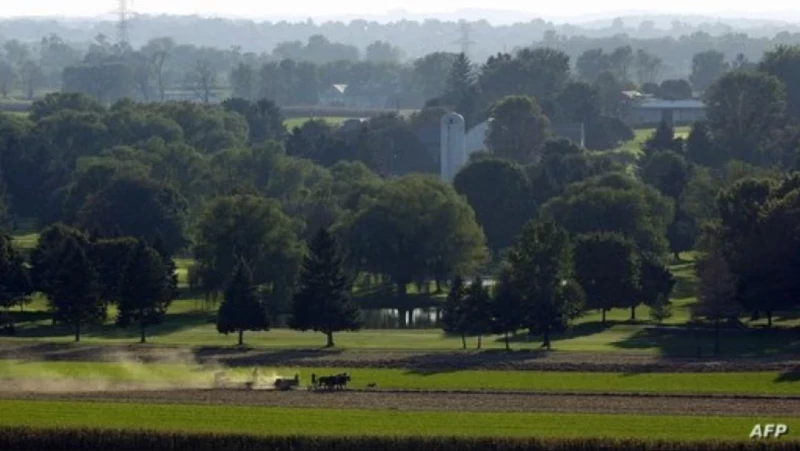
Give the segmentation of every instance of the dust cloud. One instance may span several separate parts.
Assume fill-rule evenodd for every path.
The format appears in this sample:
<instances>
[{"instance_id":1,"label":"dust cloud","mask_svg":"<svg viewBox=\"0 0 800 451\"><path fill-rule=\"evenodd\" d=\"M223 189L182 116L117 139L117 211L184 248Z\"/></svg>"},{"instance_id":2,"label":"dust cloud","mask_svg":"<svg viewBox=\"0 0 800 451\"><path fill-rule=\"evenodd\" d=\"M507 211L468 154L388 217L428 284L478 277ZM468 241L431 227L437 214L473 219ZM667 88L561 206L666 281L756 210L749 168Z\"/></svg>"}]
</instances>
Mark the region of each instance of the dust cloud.
<instances>
[{"instance_id":1,"label":"dust cloud","mask_svg":"<svg viewBox=\"0 0 800 451\"><path fill-rule=\"evenodd\" d=\"M215 388L226 389L235 389L274 390L277 379L291 379L295 376L280 375L273 371L257 368L234 369L217 363L209 363L199 364L189 350L165 350L159 353L160 361L170 363L145 363L133 353L119 351L105 355L101 363L82 362L79 370L68 365L50 365L46 362L38 361L30 362L37 366L35 375L28 377L6 377L0 371L0 393L9 392L20 393L24 392L43 393L84 393L181 390L199 390ZM23 358L19 365L26 365Z\"/></svg>"}]
</instances>

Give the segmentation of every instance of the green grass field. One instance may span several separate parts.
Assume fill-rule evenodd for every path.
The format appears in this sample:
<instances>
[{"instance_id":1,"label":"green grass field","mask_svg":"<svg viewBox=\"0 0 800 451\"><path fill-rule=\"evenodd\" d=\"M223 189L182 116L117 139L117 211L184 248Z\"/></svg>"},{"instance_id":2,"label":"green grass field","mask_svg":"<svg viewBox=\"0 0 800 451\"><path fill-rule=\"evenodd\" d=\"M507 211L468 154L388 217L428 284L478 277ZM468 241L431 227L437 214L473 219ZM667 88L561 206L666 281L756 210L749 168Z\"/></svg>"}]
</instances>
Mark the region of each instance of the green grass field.
<instances>
[{"instance_id":1,"label":"green grass field","mask_svg":"<svg viewBox=\"0 0 800 451\"><path fill-rule=\"evenodd\" d=\"M312 119L316 119L323 120L331 125L339 125L350 118L342 117L314 117L316 118L308 117L298 117L296 118L289 118L284 121L284 124L287 129L291 131L295 127L300 127L306 122Z\"/></svg>"},{"instance_id":2,"label":"green grass field","mask_svg":"<svg viewBox=\"0 0 800 451\"><path fill-rule=\"evenodd\" d=\"M623 144L622 149L634 150L637 154L641 152L641 145L655 132L655 128L634 129L634 139ZM689 126L680 126L674 128L676 138L687 138L691 129Z\"/></svg>"},{"instance_id":3,"label":"green grass field","mask_svg":"<svg viewBox=\"0 0 800 451\"><path fill-rule=\"evenodd\" d=\"M243 433L261 435L290 434L344 436L348 435L481 436L527 437L608 437L682 439L746 439L755 422L786 423L790 430L800 426L798 419L691 416L620 415L533 413L429 412L378 411L374 410L334 410L299 408L241 407L63 402L25 401L0 401L0 426L27 426L37 428L75 428L79 427L222 433Z\"/></svg>"},{"instance_id":4,"label":"green grass field","mask_svg":"<svg viewBox=\"0 0 800 451\"><path fill-rule=\"evenodd\" d=\"M353 375L352 388L364 388L372 382L385 389L494 390L578 392L595 393L630 392L643 393L797 395L800 391L800 381L777 372L703 373L638 373L476 370L424 372L402 369L330 368L281 368L261 367L261 374L289 377L298 372L302 381L309 381L311 373L319 375L347 372ZM32 380L69 379L90 381L186 383L201 387L212 382L215 369L185 364L156 364L96 362L31 362L11 360L0 360L0 374L3 378ZM238 368L230 370L235 379L247 380L253 368Z\"/></svg>"}]
</instances>

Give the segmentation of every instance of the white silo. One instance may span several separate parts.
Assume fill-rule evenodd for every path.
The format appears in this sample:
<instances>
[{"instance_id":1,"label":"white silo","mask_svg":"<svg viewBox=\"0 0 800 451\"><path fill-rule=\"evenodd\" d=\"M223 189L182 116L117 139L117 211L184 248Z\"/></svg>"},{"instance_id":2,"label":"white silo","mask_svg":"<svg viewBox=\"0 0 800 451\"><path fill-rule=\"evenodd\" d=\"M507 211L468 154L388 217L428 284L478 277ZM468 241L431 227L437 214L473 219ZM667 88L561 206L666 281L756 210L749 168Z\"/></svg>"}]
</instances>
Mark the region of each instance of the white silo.
<instances>
[{"instance_id":1,"label":"white silo","mask_svg":"<svg viewBox=\"0 0 800 451\"><path fill-rule=\"evenodd\" d=\"M440 165L440 171L442 179L446 181L451 182L459 170L464 166L466 159L465 124L463 116L453 112L444 115L441 119Z\"/></svg>"}]
</instances>

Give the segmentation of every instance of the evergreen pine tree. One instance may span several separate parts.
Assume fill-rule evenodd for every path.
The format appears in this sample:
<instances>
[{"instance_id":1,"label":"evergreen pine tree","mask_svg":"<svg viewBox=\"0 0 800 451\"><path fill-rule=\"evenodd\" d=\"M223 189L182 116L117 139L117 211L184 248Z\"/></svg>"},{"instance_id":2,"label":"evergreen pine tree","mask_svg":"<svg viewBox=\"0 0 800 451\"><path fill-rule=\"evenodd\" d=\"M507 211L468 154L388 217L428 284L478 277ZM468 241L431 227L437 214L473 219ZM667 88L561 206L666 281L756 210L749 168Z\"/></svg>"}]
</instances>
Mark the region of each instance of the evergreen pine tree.
<instances>
[{"instance_id":1,"label":"evergreen pine tree","mask_svg":"<svg viewBox=\"0 0 800 451\"><path fill-rule=\"evenodd\" d=\"M327 338L327 347L334 346L333 333L341 331L355 331L360 329L360 311L351 298L351 283L344 270L344 260L340 252L337 240L327 229L322 228L311 241L308 254L304 259L300 278L299 289L294 296L290 325L293 329L302 331L311 330L324 333Z\"/></svg>"},{"instance_id":2,"label":"evergreen pine tree","mask_svg":"<svg viewBox=\"0 0 800 451\"><path fill-rule=\"evenodd\" d=\"M522 299L524 311L523 327L529 328L529 332L543 335L543 347L550 349L550 339L551 333L565 330L573 319L579 317L582 311L584 295L580 286L574 279L574 270L571 245L567 231L551 222L532 222L526 225L508 255L512 284Z\"/></svg>"},{"instance_id":3,"label":"evergreen pine tree","mask_svg":"<svg viewBox=\"0 0 800 451\"><path fill-rule=\"evenodd\" d=\"M456 276L453 280L443 309L442 322L443 330L449 334L457 334L461 336L462 340L462 347L466 350L466 322L465 305L466 289L464 286L463 280L460 276Z\"/></svg>"},{"instance_id":4,"label":"evergreen pine tree","mask_svg":"<svg viewBox=\"0 0 800 451\"><path fill-rule=\"evenodd\" d=\"M674 128L665 121L662 121L651 137L648 138L642 146L642 149L647 157L648 156L658 151L679 151L681 150L676 148L678 142L675 138Z\"/></svg>"},{"instance_id":5,"label":"evergreen pine tree","mask_svg":"<svg viewBox=\"0 0 800 451\"><path fill-rule=\"evenodd\" d=\"M473 279L471 284L466 290L466 295L464 301L464 309L465 313L464 317L466 329L470 335L477 335L477 349L481 349L482 335L486 334L491 332L492 321L492 300L490 295L481 278L478 276Z\"/></svg>"},{"instance_id":6,"label":"evergreen pine tree","mask_svg":"<svg viewBox=\"0 0 800 451\"><path fill-rule=\"evenodd\" d=\"M446 81L444 99L447 104L454 106L458 105L463 102L465 98L468 94L472 85L473 74L472 63L464 53L460 53L456 58L452 65Z\"/></svg>"},{"instance_id":7,"label":"evergreen pine tree","mask_svg":"<svg viewBox=\"0 0 800 451\"><path fill-rule=\"evenodd\" d=\"M162 321L173 298L169 279L166 274L161 255L142 241L139 241L136 247L131 251L119 285L119 308L117 324L124 327L132 323L138 323L140 330L140 342L145 343L146 339L145 332L147 326L157 324Z\"/></svg>"},{"instance_id":8,"label":"evergreen pine tree","mask_svg":"<svg viewBox=\"0 0 800 451\"><path fill-rule=\"evenodd\" d=\"M270 327L270 321L266 309L258 295L251 270L245 261L241 258L235 269L232 277L224 292L224 299L218 310L217 331L225 334L238 332L238 345L243 345L243 331L267 331Z\"/></svg>"},{"instance_id":9,"label":"evergreen pine tree","mask_svg":"<svg viewBox=\"0 0 800 451\"><path fill-rule=\"evenodd\" d=\"M55 322L71 324L75 327L75 342L80 341L81 328L82 324L97 322L105 319L107 311L107 305L100 300L100 293L99 276L87 254L86 250L73 236L67 236L61 248L59 259L60 264L55 272L49 296L54 313Z\"/></svg>"},{"instance_id":10,"label":"evergreen pine tree","mask_svg":"<svg viewBox=\"0 0 800 451\"><path fill-rule=\"evenodd\" d=\"M506 348L506 350L510 350L509 339L509 333L513 333L520 328L522 315L522 306L519 298L515 294L512 287L509 272L505 269L499 277L492 300L492 329L494 333L503 334Z\"/></svg>"}]
</instances>

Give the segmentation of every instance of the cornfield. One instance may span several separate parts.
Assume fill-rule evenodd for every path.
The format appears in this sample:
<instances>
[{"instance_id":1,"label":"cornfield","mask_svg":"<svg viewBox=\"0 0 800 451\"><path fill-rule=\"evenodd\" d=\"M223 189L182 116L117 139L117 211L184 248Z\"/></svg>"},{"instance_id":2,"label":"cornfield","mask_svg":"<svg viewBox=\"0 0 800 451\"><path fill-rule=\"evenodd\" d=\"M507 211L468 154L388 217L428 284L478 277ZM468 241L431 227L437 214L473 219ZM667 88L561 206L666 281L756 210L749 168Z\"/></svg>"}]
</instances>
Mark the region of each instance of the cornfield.
<instances>
[{"instance_id":1,"label":"cornfield","mask_svg":"<svg viewBox=\"0 0 800 451\"><path fill-rule=\"evenodd\" d=\"M681 442L604 439L542 439L462 438L359 437L261 436L175 433L123 430L0 428L0 449L19 451L81 451L85 450L134 451L146 450L171 451L185 450L189 451L222 450L228 451L245 450L294 451L405 451L409 450L430 451L579 451L585 450L660 451L672 450L681 451L697 450L720 451L791 450L800 449L800 442L774 440L729 442Z\"/></svg>"}]
</instances>

